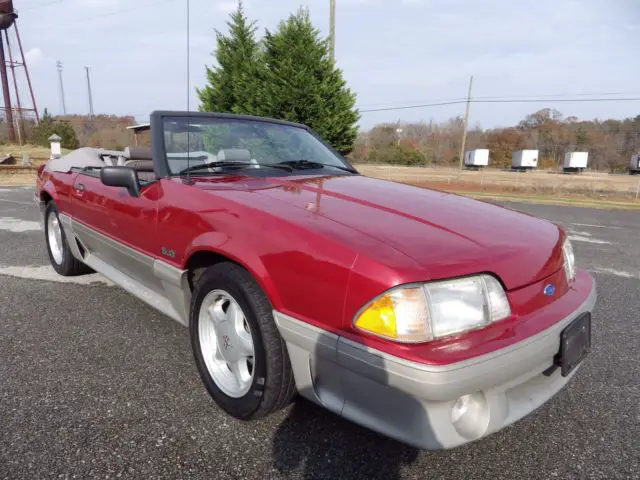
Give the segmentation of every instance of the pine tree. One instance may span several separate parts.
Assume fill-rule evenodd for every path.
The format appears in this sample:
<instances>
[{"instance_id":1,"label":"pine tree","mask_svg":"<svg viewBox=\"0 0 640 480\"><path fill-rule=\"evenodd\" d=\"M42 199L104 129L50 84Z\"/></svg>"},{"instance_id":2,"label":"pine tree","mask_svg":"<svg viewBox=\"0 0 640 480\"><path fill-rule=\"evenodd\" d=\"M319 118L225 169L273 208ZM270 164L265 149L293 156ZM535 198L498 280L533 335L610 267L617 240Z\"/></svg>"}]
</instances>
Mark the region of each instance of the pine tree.
<instances>
[{"instance_id":1,"label":"pine tree","mask_svg":"<svg viewBox=\"0 0 640 480\"><path fill-rule=\"evenodd\" d=\"M55 134L61 137L61 147L72 150L79 148L79 142L75 131L72 125L67 121L61 119L57 119L50 115L46 108L44 114L40 121L38 126L34 130L32 134L32 140L37 144L43 146L49 146L50 142L49 137Z\"/></svg>"},{"instance_id":2,"label":"pine tree","mask_svg":"<svg viewBox=\"0 0 640 480\"><path fill-rule=\"evenodd\" d=\"M259 82L257 108L250 113L302 123L310 127L342 154L351 152L358 131L357 126L359 115L355 107L356 97L347 86L342 74L330 56L327 41L321 38L319 30L314 27L310 19L308 10L302 8L279 25L275 33L267 32L264 40L263 67L258 73L260 78Z\"/></svg>"},{"instance_id":3,"label":"pine tree","mask_svg":"<svg viewBox=\"0 0 640 480\"><path fill-rule=\"evenodd\" d=\"M255 84L258 66L259 45L255 37L256 28L254 22L249 22L244 12L243 3L239 2L238 9L232 14L228 22L229 34L225 35L216 30L217 42L217 47L214 55L217 62L217 67L207 67L206 72L208 83L203 89L196 89L201 102L200 111L240 113L247 113L255 103L256 88Z\"/></svg>"}]
</instances>

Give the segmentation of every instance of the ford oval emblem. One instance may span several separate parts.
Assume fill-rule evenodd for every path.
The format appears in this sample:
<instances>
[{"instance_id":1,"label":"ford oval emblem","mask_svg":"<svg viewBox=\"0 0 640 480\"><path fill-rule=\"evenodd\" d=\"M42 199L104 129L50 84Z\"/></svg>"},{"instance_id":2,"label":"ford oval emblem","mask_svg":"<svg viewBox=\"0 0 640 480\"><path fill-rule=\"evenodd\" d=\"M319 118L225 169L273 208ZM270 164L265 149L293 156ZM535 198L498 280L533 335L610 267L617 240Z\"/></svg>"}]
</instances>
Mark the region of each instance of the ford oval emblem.
<instances>
[{"instance_id":1,"label":"ford oval emblem","mask_svg":"<svg viewBox=\"0 0 640 480\"><path fill-rule=\"evenodd\" d=\"M543 293L547 296L553 296L555 292L555 288L552 284L548 284L544 287Z\"/></svg>"}]
</instances>

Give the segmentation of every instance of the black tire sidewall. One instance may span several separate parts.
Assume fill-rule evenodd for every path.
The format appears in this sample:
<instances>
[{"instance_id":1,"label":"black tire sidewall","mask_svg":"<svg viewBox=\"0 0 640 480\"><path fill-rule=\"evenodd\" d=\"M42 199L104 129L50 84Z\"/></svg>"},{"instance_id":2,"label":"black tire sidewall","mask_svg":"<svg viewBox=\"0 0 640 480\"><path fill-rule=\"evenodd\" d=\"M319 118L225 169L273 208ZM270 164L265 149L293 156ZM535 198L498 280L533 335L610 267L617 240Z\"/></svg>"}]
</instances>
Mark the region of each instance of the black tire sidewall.
<instances>
[{"instance_id":1,"label":"black tire sidewall","mask_svg":"<svg viewBox=\"0 0 640 480\"><path fill-rule=\"evenodd\" d=\"M192 347L196 364L202 380L210 394L219 406L232 416L247 421L260 407L266 382L267 366L266 352L253 301L233 275L216 272L214 275L203 275L195 290L190 311L190 332ZM254 372L252 384L248 392L243 397L235 398L227 396L217 385L209 373L202 354L199 337L199 314L203 301L207 294L214 290L222 290L228 293L238 304L242 310L249 325L254 346Z\"/></svg>"}]
</instances>

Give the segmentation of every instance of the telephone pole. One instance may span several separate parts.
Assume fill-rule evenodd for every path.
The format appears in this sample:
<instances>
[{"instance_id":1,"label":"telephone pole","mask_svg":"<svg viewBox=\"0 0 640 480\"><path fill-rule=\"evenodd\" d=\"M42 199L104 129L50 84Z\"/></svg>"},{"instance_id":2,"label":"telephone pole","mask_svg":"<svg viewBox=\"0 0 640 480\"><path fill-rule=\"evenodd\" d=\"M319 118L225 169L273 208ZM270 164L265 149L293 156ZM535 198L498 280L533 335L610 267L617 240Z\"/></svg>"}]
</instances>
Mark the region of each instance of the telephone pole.
<instances>
[{"instance_id":1,"label":"telephone pole","mask_svg":"<svg viewBox=\"0 0 640 480\"><path fill-rule=\"evenodd\" d=\"M86 66L85 65L87 84L88 93L89 109L89 115L90 119L93 119L94 115L94 111L92 93L90 75L90 67Z\"/></svg>"},{"instance_id":2,"label":"telephone pole","mask_svg":"<svg viewBox=\"0 0 640 480\"><path fill-rule=\"evenodd\" d=\"M56 67L58 72L59 82L59 86L61 106L62 111L63 115L67 115L66 107L66 103L65 98L63 81L62 74L63 66L61 62L57 60Z\"/></svg>"},{"instance_id":3,"label":"telephone pole","mask_svg":"<svg viewBox=\"0 0 640 480\"><path fill-rule=\"evenodd\" d=\"M13 116L7 71L6 69L7 63L5 58L4 47L0 36L0 77L2 86L4 101L4 119L7 126L7 133L9 141L15 141L15 133Z\"/></svg>"},{"instance_id":4,"label":"telephone pole","mask_svg":"<svg viewBox=\"0 0 640 480\"><path fill-rule=\"evenodd\" d=\"M336 0L330 0L330 50L331 58L335 61L335 32L336 10Z\"/></svg>"},{"instance_id":5,"label":"telephone pole","mask_svg":"<svg viewBox=\"0 0 640 480\"><path fill-rule=\"evenodd\" d=\"M468 121L470 109L472 90L473 80L473 76L470 77L469 85L464 122L462 142L461 149L459 157L459 167L462 171L463 166L466 144L467 133L468 127Z\"/></svg>"}]
</instances>

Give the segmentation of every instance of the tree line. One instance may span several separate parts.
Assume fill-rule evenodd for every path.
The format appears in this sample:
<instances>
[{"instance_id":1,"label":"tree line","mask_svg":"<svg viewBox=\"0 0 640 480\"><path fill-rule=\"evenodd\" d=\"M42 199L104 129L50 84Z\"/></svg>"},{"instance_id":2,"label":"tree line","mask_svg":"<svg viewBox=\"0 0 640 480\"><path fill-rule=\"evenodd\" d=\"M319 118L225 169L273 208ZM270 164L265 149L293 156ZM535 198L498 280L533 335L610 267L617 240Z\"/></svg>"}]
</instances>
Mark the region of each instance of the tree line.
<instances>
[{"instance_id":1,"label":"tree line","mask_svg":"<svg viewBox=\"0 0 640 480\"><path fill-rule=\"evenodd\" d=\"M640 153L640 115L622 120L580 120L573 116L566 117L557 110L545 108L528 115L517 125L505 128L483 129L478 125L471 128L468 133L466 149L485 148L490 149L490 165L498 167L510 167L513 152L523 149L539 149L540 168L561 168L565 153L573 151L589 151L589 168L612 172L621 172L625 171L633 154ZM388 123L378 125L358 136L352 156L353 161L371 163L386 163L402 165L434 165L451 166L458 165L464 124L460 116L441 123Z\"/></svg>"}]
</instances>

